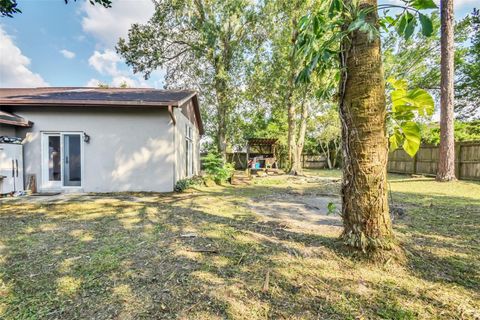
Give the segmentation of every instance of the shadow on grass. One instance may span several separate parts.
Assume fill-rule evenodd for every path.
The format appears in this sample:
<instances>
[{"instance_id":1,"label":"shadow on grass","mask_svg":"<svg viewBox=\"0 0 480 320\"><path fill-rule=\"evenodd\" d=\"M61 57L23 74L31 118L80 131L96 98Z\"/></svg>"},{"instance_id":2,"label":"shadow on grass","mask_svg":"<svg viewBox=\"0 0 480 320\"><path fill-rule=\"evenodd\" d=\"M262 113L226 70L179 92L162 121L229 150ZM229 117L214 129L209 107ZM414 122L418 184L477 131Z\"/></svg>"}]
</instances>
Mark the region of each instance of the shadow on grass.
<instances>
[{"instance_id":1,"label":"shadow on grass","mask_svg":"<svg viewBox=\"0 0 480 320\"><path fill-rule=\"evenodd\" d=\"M0 314L4 319L23 318L106 318L273 319L303 318L308 319L346 319L358 317L392 319L417 319L417 312L401 304L415 296L409 289L390 282L366 282L353 277L346 270L356 270L356 263L335 238L287 230L281 223L262 221L238 205L249 199L273 192L315 194L333 191L335 186L323 187L313 185L302 189L272 186L235 188L231 187L186 194L122 194L79 196L62 202L29 204L4 203L0 209L0 246L2 259L0 263ZM456 283L471 291L478 287L478 271L474 270L473 256L443 257L429 250L467 246L458 239L443 245L431 235L453 238L458 232L428 222L429 217L441 218L442 209L425 205L408 209L409 220L405 229L412 236L403 243L412 255L408 261L413 275L432 281ZM478 231L477 215L467 229L467 239ZM226 201L233 212L230 216L221 216L222 201ZM469 221L455 215L443 219L450 224ZM202 209L201 201L211 205L211 209ZM463 248L471 253L472 247Z\"/></svg>"},{"instance_id":2,"label":"shadow on grass","mask_svg":"<svg viewBox=\"0 0 480 320\"><path fill-rule=\"evenodd\" d=\"M157 203L123 202L100 203L96 200L30 206L24 208L12 205L2 207L0 216L2 251L0 270L3 285L0 300L2 315L4 319L21 318L162 318L221 319L225 318L252 319L269 318L273 319L297 317L311 319L321 318L338 319L352 318L368 305L372 314L384 312L400 312L393 300L382 295L372 300L357 293L346 291L350 280L340 281L333 277L309 277L309 270L301 268L298 263L319 256L333 256L344 269L352 265L336 239L293 232L284 229L277 223L264 223L247 214L239 214L233 218L222 217L199 210L175 206L179 198L162 197ZM217 253L200 253L194 251L215 249ZM196 232L198 236L186 237L181 235ZM289 270L300 268L298 274L290 274ZM265 285L267 273L271 280Z\"/></svg>"}]
</instances>

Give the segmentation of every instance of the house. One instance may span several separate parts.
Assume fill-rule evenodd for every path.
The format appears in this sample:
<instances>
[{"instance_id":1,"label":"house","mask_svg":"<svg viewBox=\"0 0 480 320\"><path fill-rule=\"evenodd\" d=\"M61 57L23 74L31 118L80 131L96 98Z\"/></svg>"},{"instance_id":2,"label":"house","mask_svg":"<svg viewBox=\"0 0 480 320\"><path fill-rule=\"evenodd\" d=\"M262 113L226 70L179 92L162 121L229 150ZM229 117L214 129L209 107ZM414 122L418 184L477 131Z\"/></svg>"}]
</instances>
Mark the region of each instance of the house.
<instances>
[{"instance_id":1,"label":"house","mask_svg":"<svg viewBox=\"0 0 480 320\"><path fill-rule=\"evenodd\" d=\"M23 146L23 166L19 169L24 172L23 186L34 176L38 191L89 192L147 191L164 192L172 191L177 180L198 174L200 169L199 142L203 129L197 93L192 91L121 88L57 88L0 89L0 136L19 137Z\"/></svg>"}]
</instances>

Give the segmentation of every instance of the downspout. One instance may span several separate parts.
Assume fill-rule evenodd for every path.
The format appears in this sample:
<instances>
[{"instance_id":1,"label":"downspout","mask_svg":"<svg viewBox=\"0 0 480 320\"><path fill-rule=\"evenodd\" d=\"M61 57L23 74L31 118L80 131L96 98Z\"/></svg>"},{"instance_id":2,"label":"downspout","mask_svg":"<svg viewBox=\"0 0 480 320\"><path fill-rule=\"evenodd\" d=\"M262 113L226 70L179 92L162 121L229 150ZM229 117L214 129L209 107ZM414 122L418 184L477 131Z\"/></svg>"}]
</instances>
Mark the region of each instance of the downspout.
<instances>
[{"instance_id":1,"label":"downspout","mask_svg":"<svg viewBox=\"0 0 480 320\"><path fill-rule=\"evenodd\" d=\"M168 107L168 111L172 121L173 125L173 147L172 149L174 154L173 169L173 173L172 178L173 176L172 187L174 191L177 178L176 174L177 160L177 144L176 146L177 135L176 120L173 108L170 104Z\"/></svg>"}]
</instances>

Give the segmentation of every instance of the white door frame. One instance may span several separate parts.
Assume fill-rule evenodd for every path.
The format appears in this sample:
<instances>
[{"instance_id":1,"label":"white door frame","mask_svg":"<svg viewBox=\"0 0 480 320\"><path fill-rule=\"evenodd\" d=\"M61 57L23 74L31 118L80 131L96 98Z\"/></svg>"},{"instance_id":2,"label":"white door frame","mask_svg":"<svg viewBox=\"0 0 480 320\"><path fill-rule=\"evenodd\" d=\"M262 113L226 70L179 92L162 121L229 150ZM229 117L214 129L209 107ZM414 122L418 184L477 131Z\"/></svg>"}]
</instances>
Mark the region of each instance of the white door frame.
<instances>
[{"instance_id":1,"label":"white door frame","mask_svg":"<svg viewBox=\"0 0 480 320\"><path fill-rule=\"evenodd\" d=\"M42 189L49 189L53 190L66 189L79 189L83 188L84 176L84 153L83 132L77 131L49 131L47 132L41 132L41 157ZM80 135L81 168L81 181L80 186L64 186L64 163L65 159L64 144L64 135ZM48 145L47 140L49 136L60 136L60 148L61 152L60 167L60 174L61 178L60 181L49 181L48 150L47 151Z\"/></svg>"}]
</instances>

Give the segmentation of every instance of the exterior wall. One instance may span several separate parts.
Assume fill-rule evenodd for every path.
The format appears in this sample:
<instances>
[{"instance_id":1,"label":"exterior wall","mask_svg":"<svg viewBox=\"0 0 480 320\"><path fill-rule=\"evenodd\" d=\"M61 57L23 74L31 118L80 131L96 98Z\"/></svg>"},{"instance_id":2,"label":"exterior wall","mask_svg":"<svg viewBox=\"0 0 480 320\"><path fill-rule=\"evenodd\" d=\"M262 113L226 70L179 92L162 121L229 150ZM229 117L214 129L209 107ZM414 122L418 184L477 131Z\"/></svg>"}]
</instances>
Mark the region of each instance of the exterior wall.
<instances>
[{"instance_id":1,"label":"exterior wall","mask_svg":"<svg viewBox=\"0 0 480 320\"><path fill-rule=\"evenodd\" d=\"M2 124L0 124L0 136L15 136L16 133L15 128L16 127L8 125Z\"/></svg>"},{"instance_id":2,"label":"exterior wall","mask_svg":"<svg viewBox=\"0 0 480 320\"><path fill-rule=\"evenodd\" d=\"M193 158L193 175L198 175L200 172L200 137L198 129L193 123L189 121L179 108L174 109L176 119L175 140L176 150L175 154L176 162L176 168L175 173L176 181L182 179L187 178L186 161L186 125L188 125L192 128L193 152L192 150Z\"/></svg>"},{"instance_id":3,"label":"exterior wall","mask_svg":"<svg viewBox=\"0 0 480 320\"><path fill-rule=\"evenodd\" d=\"M82 141L84 149L83 176L82 188L77 191L92 192L145 191L168 192L173 190L175 180L174 173L175 164L174 137L175 128L166 109L130 108L110 108L106 107L94 108L90 107L60 108L43 107L16 107L15 112L21 116L33 122L34 127L26 129L17 129L17 135L24 138L25 175L36 174L38 187L42 187L41 140L42 132L82 132L91 136L89 144Z\"/></svg>"}]
</instances>

